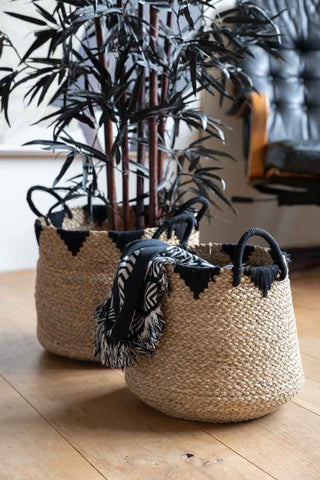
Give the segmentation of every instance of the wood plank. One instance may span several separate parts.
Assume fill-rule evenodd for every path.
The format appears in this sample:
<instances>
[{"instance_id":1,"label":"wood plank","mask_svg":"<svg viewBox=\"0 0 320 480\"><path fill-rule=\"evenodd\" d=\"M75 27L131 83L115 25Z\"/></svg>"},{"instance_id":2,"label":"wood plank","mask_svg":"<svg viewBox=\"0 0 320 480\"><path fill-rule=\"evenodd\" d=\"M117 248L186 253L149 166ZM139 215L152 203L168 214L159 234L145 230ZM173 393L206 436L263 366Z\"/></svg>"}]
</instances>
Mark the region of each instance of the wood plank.
<instances>
[{"instance_id":1,"label":"wood plank","mask_svg":"<svg viewBox=\"0 0 320 480\"><path fill-rule=\"evenodd\" d=\"M268 476L223 445L202 431L200 425L169 418L143 404L133 396L124 384L123 378L114 371L106 370L97 374L93 374L85 380L66 378L58 387L52 380L44 381L41 388L28 392L28 398L42 414L94 464L110 479L174 479L178 478L189 479L202 479L207 478L224 479L235 478L244 479L269 478Z\"/></svg>"},{"instance_id":2,"label":"wood plank","mask_svg":"<svg viewBox=\"0 0 320 480\"><path fill-rule=\"evenodd\" d=\"M319 361L320 361L320 338L306 337L300 337L299 341L300 345L301 352L313 357Z\"/></svg>"},{"instance_id":3,"label":"wood plank","mask_svg":"<svg viewBox=\"0 0 320 480\"><path fill-rule=\"evenodd\" d=\"M256 421L246 422L236 425L206 425L205 430L210 434L230 447L266 471L275 478L283 480L299 480L303 479L314 480L319 480L320 476L320 417L290 402L274 413Z\"/></svg>"},{"instance_id":4,"label":"wood plank","mask_svg":"<svg viewBox=\"0 0 320 480\"><path fill-rule=\"evenodd\" d=\"M293 297L297 323L300 345L302 352L320 359L320 300L319 296L320 282L320 268L315 269L311 269L304 272L298 272L292 275L291 281Z\"/></svg>"},{"instance_id":5,"label":"wood plank","mask_svg":"<svg viewBox=\"0 0 320 480\"><path fill-rule=\"evenodd\" d=\"M320 416L320 384L311 380L306 379L303 389L292 402L303 407Z\"/></svg>"},{"instance_id":6,"label":"wood plank","mask_svg":"<svg viewBox=\"0 0 320 480\"><path fill-rule=\"evenodd\" d=\"M0 300L3 304L2 325L5 339L0 348L1 369L4 375L52 425L94 465L109 479L174 479L178 478L193 479L211 478L229 480L235 477L246 480L255 479L267 480L271 477L202 431L199 425L188 422L182 422L165 416L144 405L133 396L125 386L123 376L114 371L104 369L99 365L70 361L44 352L35 337L34 305L28 299L27 289L30 293L32 282L27 280L33 275L26 272L20 275L10 274L4 290L2 290L3 278L0 278ZM11 302L13 293L21 288L23 283L25 287L24 302Z\"/></svg>"},{"instance_id":7,"label":"wood plank","mask_svg":"<svg viewBox=\"0 0 320 480\"><path fill-rule=\"evenodd\" d=\"M302 358L304 373L307 379L320 383L320 364L319 360L307 354L302 353Z\"/></svg>"},{"instance_id":8,"label":"wood plank","mask_svg":"<svg viewBox=\"0 0 320 480\"><path fill-rule=\"evenodd\" d=\"M79 480L100 480L105 478L100 474L60 435L12 388L4 379L0 377L0 454L1 478L9 480L54 480L58 479Z\"/></svg>"},{"instance_id":9,"label":"wood plank","mask_svg":"<svg viewBox=\"0 0 320 480\"><path fill-rule=\"evenodd\" d=\"M316 293L319 289L320 277L309 271L302 277L294 277L292 281L300 339L306 351L303 358L307 381L305 390L291 403L286 405L273 414L259 420L240 424L222 425L200 424L176 420L165 416L144 405L133 396L125 386L121 373L103 369L98 365L66 360L44 352L35 339L35 315L32 295L34 274L30 272L14 273L0 275L0 299L2 306L1 319L3 334L0 340L0 361L2 373L55 428L110 480L117 479L193 479L211 478L225 480L230 478L257 479L275 478L283 480L320 479L320 422L318 404L320 362L311 347L320 339L318 320L320 299ZM17 302L16 291L21 292Z\"/></svg>"},{"instance_id":10,"label":"wood plank","mask_svg":"<svg viewBox=\"0 0 320 480\"><path fill-rule=\"evenodd\" d=\"M302 391L295 398L293 402L319 415L320 415L320 375L319 360L311 356L302 353L302 358L304 371L305 375L305 383Z\"/></svg>"},{"instance_id":11,"label":"wood plank","mask_svg":"<svg viewBox=\"0 0 320 480\"><path fill-rule=\"evenodd\" d=\"M199 426L188 422L181 422L165 416L144 405L133 396L125 386L123 378L114 371L105 370L95 365L69 361L44 353L39 358L39 349L35 345L32 349L29 342L25 349L26 359L21 373L22 355L9 356L13 363L12 371L7 363L3 367L5 374L36 408L58 430L109 479L176 479L178 476L185 479L200 479L204 478L231 479L236 475L238 479L268 479L268 476L226 447L203 432Z\"/></svg>"}]
</instances>

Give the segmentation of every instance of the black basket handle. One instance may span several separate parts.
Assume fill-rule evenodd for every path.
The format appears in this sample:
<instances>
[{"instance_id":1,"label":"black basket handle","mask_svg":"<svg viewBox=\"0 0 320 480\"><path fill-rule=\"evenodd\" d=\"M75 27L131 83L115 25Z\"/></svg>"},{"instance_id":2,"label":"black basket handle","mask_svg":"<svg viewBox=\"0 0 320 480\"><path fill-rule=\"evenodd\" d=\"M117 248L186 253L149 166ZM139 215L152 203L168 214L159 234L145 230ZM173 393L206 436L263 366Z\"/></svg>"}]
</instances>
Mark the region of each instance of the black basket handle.
<instances>
[{"instance_id":1,"label":"black basket handle","mask_svg":"<svg viewBox=\"0 0 320 480\"><path fill-rule=\"evenodd\" d=\"M179 215L186 212L191 206L197 203L203 204L201 208L195 217L195 225L196 230L199 230L200 222L203 217L209 208L210 204L208 199L202 196L199 196L192 198L187 201L182 205L181 205L175 213L175 216Z\"/></svg>"},{"instance_id":2,"label":"black basket handle","mask_svg":"<svg viewBox=\"0 0 320 480\"><path fill-rule=\"evenodd\" d=\"M188 242L190 236L195 223L195 218L191 212L186 212L175 216L163 222L163 223L157 230L154 234L152 238L155 239L159 239L164 232L169 229L174 225L178 223L187 223L187 227L185 231L182 239L180 243L180 247L186 249Z\"/></svg>"},{"instance_id":3,"label":"black basket handle","mask_svg":"<svg viewBox=\"0 0 320 480\"><path fill-rule=\"evenodd\" d=\"M270 246L271 251L271 255L277 265L279 266L280 272L279 280L283 280L286 278L288 270L287 265L282 252L277 242L270 233L264 230L259 228L252 228L243 234L238 243L235 250L234 256L233 279L233 286L238 286L241 282L241 275L243 272L243 267L242 265L244 252L247 241L253 236L259 236L263 238L267 241Z\"/></svg>"},{"instance_id":4,"label":"black basket handle","mask_svg":"<svg viewBox=\"0 0 320 480\"><path fill-rule=\"evenodd\" d=\"M30 188L27 193L27 201L31 210L36 216L45 218L48 224L47 220L48 214L47 216L42 214L36 207L32 199L32 196L33 192L38 191L42 191L51 194L58 202L53 206L55 207L61 204L63 205L66 212L70 219L71 217L72 219L72 214L69 208L65 203L64 199L52 188L47 187L38 185L37 185ZM51 212L52 208L48 211Z\"/></svg>"}]
</instances>

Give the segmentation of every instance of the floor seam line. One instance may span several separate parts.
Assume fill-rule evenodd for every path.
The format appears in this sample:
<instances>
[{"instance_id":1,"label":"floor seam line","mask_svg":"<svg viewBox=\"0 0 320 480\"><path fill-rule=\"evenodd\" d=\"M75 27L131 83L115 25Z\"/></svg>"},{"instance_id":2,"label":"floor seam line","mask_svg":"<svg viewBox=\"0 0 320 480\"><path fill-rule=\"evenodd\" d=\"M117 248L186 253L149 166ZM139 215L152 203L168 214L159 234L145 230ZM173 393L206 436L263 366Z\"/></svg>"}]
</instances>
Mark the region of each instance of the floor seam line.
<instances>
[{"instance_id":1,"label":"floor seam line","mask_svg":"<svg viewBox=\"0 0 320 480\"><path fill-rule=\"evenodd\" d=\"M320 416L320 414L316 412L315 412L309 408L306 407L300 404L293 400L291 400L292 403L299 407L304 409L313 414L317 416Z\"/></svg>"},{"instance_id":2,"label":"floor seam line","mask_svg":"<svg viewBox=\"0 0 320 480\"><path fill-rule=\"evenodd\" d=\"M104 480L109 480L108 478L84 456L81 451L76 448L62 433L40 412L37 409L15 386L2 374L0 372L0 377L23 399L49 426L60 436L66 441L68 445L78 453Z\"/></svg>"},{"instance_id":3,"label":"floor seam line","mask_svg":"<svg viewBox=\"0 0 320 480\"><path fill-rule=\"evenodd\" d=\"M203 428L199 428L211 437L213 438L227 448L237 455L242 458L249 463L267 475L271 478L275 480L278 480L278 478L273 476L273 475L265 470L261 467L257 465L253 462L247 458L219 439L214 435L209 432Z\"/></svg>"}]
</instances>

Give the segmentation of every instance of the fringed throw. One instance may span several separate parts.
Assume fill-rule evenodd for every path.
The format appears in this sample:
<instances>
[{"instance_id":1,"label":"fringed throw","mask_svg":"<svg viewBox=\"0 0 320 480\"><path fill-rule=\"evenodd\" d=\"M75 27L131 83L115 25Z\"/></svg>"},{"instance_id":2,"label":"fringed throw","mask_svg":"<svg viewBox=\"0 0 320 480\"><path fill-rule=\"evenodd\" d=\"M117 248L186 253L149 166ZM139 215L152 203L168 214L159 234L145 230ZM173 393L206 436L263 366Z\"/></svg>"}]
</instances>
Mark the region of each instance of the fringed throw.
<instances>
[{"instance_id":1,"label":"fringed throw","mask_svg":"<svg viewBox=\"0 0 320 480\"><path fill-rule=\"evenodd\" d=\"M106 298L93 314L97 323L95 339L95 354L100 355L100 359L103 364L112 368L122 368L131 366L137 359L138 354L149 355L154 353L164 333L165 326L161 309L161 300L164 294L169 290L166 265L182 265L212 269L213 265L191 253L177 246L171 246L158 240L136 240L126 247L122 254L111 290Z\"/></svg>"}]
</instances>

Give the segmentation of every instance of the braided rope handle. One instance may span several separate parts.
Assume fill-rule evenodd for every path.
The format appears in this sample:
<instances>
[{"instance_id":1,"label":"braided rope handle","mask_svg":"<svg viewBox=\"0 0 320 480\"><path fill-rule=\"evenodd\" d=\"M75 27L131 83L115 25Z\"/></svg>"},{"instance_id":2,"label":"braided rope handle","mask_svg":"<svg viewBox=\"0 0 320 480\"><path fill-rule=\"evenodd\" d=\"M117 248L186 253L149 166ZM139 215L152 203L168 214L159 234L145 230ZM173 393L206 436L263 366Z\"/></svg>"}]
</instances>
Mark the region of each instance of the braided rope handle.
<instances>
[{"instance_id":1,"label":"braided rope handle","mask_svg":"<svg viewBox=\"0 0 320 480\"><path fill-rule=\"evenodd\" d=\"M48 215L43 215L36 207L32 199L33 192L38 191L42 191L50 194L51 195L58 201L54 206L55 207L59 205L63 205L66 212L70 219L71 217L72 219L72 214L69 208L65 203L64 199L52 188L50 188L43 186L37 185L30 188L27 193L27 197L26 198L29 206L32 211L36 216L45 218L47 224L49 222L47 221ZM49 211L50 212L52 211L52 207Z\"/></svg>"},{"instance_id":2,"label":"braided rope handle","mask_svg":"<svg viewBox=\"0 0 320 480\"><path fill-rule=\"evenodd\" d=\"M243 266L242 266L245 247L249 239L253 236L258 236L264 238L268 243L270 247L271 251L271 255L277 265L279 266L280 272L279 280L283 280L286 278L288 271L287 265L282 252L277 242L271 234L264 230L259 228L252 228L243 234L238 243L235 250L234 256L233 279L233 286L238 286L241 282L241 276L243 272Z\"/></svg>"},{"instance_id":3,"label":"braided rope handle","mask_svg":"<svg viewBox=\"0 0 320 480\"><path fill-rule=\"evenodd\" d=\"M186 212L191 206L197 203L203 204L201 208L195 217L195 226L196 230L199 230L200 222L203 217L209 208L210 204L208 199L202 196L199 196L192 198L187 201L182 205L181 205L175 213L175 216L179 215Z\"/></svg>"},{"instance_id":4,"label":"braided rope handle","mask_svg":"<svg viewBox=\"0 0 320 480\"><path fill-rule=\"evenodd\" d=\"M163 223L157 230L154 234L152 238L155 239L159 239L164 232L169 229L174 225L178 223L187 223L187 227L184 233L184 235L180 243L180 247L186 249L190 235L195 224L195 219L194 215L190 212L186 212L175 216L163 222Z\"/></svg>"}]
</instances>

